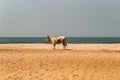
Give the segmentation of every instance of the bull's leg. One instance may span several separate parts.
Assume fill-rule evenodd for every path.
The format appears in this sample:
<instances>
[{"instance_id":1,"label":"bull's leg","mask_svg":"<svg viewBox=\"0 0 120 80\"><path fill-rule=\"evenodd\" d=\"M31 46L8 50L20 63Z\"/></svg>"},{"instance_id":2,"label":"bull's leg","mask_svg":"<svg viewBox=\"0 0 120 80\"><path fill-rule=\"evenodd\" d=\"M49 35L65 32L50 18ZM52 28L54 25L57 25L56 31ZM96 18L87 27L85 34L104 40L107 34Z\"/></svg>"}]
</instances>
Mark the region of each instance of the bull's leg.
<instances>
[{"instance_id":1,"label":"bull's leg","mask_svg":"<svg viewBox=\"0 0 120 80\"><path fill-rule=\"evenodd\" d=\"M66 45L63 44L63 49L66 49Z\"/></svg>"},{"instance_id":2,"label":"bull's leg","mask_svg":"<svg viewBox=\"0 0 120 80\"><path fill-rule=\"evenodd\" d=\"M65 41L63 41L63 49L66 49L66 45L67 46Z\"/></svg>"},{"instance_id":3,"label":"bull's leg","mask_svg":"<svg viewBox=\"0 0 120 80\"><path fill-rule=\"evenodd\" d=\"M55 51L55 48L56 44L53 44L53 48Z\"/></svg>"}]
</instances>

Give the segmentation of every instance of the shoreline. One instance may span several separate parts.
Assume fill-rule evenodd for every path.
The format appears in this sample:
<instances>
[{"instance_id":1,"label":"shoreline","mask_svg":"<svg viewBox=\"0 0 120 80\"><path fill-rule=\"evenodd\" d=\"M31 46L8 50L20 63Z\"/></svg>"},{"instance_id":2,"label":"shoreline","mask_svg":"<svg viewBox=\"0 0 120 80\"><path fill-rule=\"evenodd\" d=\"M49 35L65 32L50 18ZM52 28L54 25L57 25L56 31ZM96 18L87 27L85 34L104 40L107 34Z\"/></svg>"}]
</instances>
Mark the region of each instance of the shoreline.
<instances>
[{"instance_id":1,"label":"shoreline","mask_svg":"<svg viewBox=\"0 0 120 80\"><path fill-rule=\"evenodd\" d=\"M66 49L77 50L106 50L104 49L109 50L120 50L120 43L118 44L68 44L68 46L66 46ZM0 49L10 49L14 48L15 49L53 49L53 45L51 44L46 44L42 43L44 44L41 43L37 44L39 43L35 44L29 44L31 43L25 44L27 43L23 44L25 43L19 44L20 43L16 44L17 43L13 44L0 44ZM63 49L63 46L61 44L57 44L56 47L56 49Z\"/></svg>"}]
</instances>

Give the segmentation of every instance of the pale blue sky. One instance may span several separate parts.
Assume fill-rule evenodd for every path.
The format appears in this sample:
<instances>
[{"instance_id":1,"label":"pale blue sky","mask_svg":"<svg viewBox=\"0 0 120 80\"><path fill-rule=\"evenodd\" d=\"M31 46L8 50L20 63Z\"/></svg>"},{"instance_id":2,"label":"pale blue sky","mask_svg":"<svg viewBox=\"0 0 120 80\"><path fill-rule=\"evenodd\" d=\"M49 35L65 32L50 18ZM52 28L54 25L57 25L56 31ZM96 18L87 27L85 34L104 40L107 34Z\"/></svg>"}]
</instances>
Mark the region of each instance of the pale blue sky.
<instances>
[{"instance_id":1,"label":"pale blue sky","mask_svg":"<svg viewBox=\"0 0 120 80\"><path fill-rule=\"evenodd\" d=\"M0 0L0 37L39 37L49 35L54 36L58 35L62 35L78 37L120 37L120 0Z\"/></svg>"}]
</instances>

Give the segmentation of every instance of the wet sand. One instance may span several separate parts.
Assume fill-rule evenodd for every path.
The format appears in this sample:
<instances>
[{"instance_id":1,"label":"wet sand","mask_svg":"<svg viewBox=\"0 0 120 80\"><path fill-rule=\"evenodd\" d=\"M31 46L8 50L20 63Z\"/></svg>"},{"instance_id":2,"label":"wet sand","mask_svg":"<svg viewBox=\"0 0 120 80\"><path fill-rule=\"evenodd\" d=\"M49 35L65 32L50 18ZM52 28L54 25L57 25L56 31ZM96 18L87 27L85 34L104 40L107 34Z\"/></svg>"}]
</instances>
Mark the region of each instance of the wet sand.
<instances>
[{"instance_id":1,"label":"wet sand","mask_svg":"<svg viewBox=\"0 0 120 80\"><path fill-rule=\"evenodd\" d=\"M57 45L55 50L52 49L52 45L50 44L0 44L0 80L120 80L120 44L68 44L68 46L66 50L63 50L61 45Z\"/></svg>"}]
</instances>

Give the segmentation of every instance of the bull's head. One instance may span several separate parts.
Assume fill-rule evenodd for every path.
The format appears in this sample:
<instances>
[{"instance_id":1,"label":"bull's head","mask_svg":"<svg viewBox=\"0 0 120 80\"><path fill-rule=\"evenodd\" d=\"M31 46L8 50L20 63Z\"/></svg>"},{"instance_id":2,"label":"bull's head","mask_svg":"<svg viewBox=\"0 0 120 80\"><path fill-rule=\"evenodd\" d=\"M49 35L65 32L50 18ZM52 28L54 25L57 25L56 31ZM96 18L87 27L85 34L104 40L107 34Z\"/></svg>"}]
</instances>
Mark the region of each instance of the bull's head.
<instances>
[{"instance_id":1,"label":"bull's head","mask_svg":"<svg viewBox=\"0 0 120 80\"><path fill-rule=\"evenodd\" d=\"M49 34L46 39L46 41L51 41L51 40L49 36Z\"/></svg>"}]
</instances>

